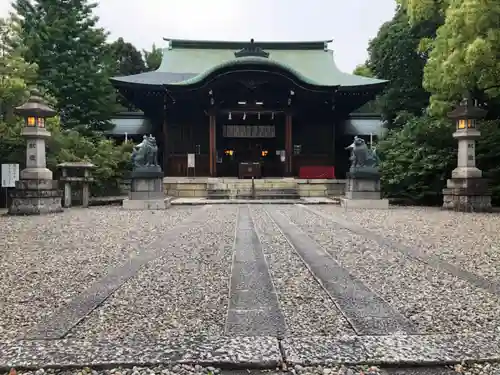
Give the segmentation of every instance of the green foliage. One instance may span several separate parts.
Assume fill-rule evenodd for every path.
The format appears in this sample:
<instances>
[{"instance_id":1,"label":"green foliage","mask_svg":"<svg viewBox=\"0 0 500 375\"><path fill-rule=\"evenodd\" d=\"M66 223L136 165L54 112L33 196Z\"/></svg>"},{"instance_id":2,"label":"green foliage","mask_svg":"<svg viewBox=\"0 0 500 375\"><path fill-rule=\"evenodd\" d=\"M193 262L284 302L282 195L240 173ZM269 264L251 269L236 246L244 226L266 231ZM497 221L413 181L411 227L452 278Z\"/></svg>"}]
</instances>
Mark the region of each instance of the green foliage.
<instances>
[{"instance_id":1,"label":"green foliage","mask_svg":"<svg viewBox=\"0 0 500 375\"><path fill-rule=\"evenodd\" d=\"M158 49L154 43L150 52L145 50L143 51L145 59L146 65L148 71L152 71L156 70L160 67L162 60L162 51L159 47Z\"/></svg>"},{"instance_id":2,"label":"green foliage","mask_svg":"<svg viewBox=\"0 0 500 375\"><path fill-rule=\"evenodd\" d=\"M492 188L492 197L493 203L497 205L500 204L500 134L500 120L494 121L485 121L479 124L479 128L481 132L481 137L477 143L476 150L476 158L478 167L483 171L484 176L490 180L490 184Z\"/></svg>"},{"instance_id":3,"label":"green foliage","mask_svg":"<svg viewBox=\"0 0 500 375\"><path fill-rule=\"evenodd\" d=\"M392 20L382 25L376 37L371 41L368 48L369 58L367 65L369 69L376 77L389 80L389 84L382 94L377 98L377 105L383 117L387 121L389 128L394 126L394 120L400 111L407 111L416 115L421 114L428 104L429 94L422 88L423 69L426 62L426 55L418 52L418 47L422 37L432 35L435 31L435 25L426 23L415 26L410 25L407 15L402 11L398 11Z\"/></svg>"},{"instance_id":4,"label":"green foliage","mask_svg":"<svg viewBox=\"0 0 500 375\"><path fill-rule=\"evenodd\" d=\"M123 38L119 37L116 41L109 45L110 51L113 61L112 72L113 76L124 76L138 74L146 71L146 66L140 51L139 51L130 43L125 42Z\"/></svg>"},{"instance_id":5,"label":"green foliage","mask_svg":"<svg viewBox=\"0 0 500 375\"><path fill-rule=\"evenodd\" d=\"M56 123L50 127L52 135L48 143L47 158L47 167L52 170L57 170L57 164L64 162L89 161L96 166L92 173L96 180L91 186L92 195L110 195L117 194L119 189L119 183L131 168L130 158L133 145L129 142L117 146L113 140L98 136L91 137L85 136L74 130L64 130Z\"/></svg>"},{"instance_id":6,"label":"green foliage","mask_svg":"<svg viewBox=\"0 0 500 375\"><path fill-rule=\"evenodd\" d=\"M374 77L374 75L370 68L365 64L357 65L353 72L354 76L355 75L366 77L370 77L368 78Z\"/></svg>"},{"instance_id":7,"label":"green foliage","mask_svg":"<svg viewBox=\"0 0 500 375\"><path fill-rule=\"evenodd\" d=\"M397 2L401 7L408 15L411 23L413 24L417 24L423 21L435 21L443 18L446 11L449 5L451 0L397 0Z\"/></svg>"},{"instance_id":8,"label":"green foliage","mask_svg":"<svg viewBox=\"0 0 500 375\"><path fill-rule=\"evenodd\" d=\"M112 58L110 71L112 72L111 76L124 76L138 74L146 71L146 66L141 53L130 43L125 42L122 37L109 45L110 53ZM131 111L136 110L129 101L120 94L117 94L117 103L124 108L123 110Z\"/></svg>"},{"instance_id":9,"label":"green foliage","mask_svg":"<svg viewBox=\"0 0 500 375\"><path fill-rule=\"evenodd\" d=\"M498 57L500 53L500 3L496 0L455 0L450 2L449 6L446 10L446 15L444 23L437 31L437 35L433 42L428 62L425 68L424 81L424 87L432 93L430 109L431 113L441 115L450 109L451 105L467 91L472 92L476 99L481 98L483 92L487 98L498 98L500 94L500 61Z\"/></svg>"},{"instance_id":10,"label":"green foliage","mask_svg":"<svg viewBox=\"0 0 500 375\"><path fill-rule=\"evenodd\" d=\"M14 24L11 19L0 19L0 122L2 119L10 122L14 118L13 109L25 100L28 86L36 77L36 65L27 63L22 56L23 50L19 44L17 31Z\"/></svg>"},{"instance_id":11,"label":"green foliage","mask_svg":"<svg viewBox=\"0 0 500 375\"><path fill-rule=\"evenodd\" d=\"M47 90L56 100L64 128L73 128L86 133L107 130L112 127L110 119L115 107L114 91L108 79L111 59L106 41L107 34L96 26L97 18L92 13L96 5L86 0L16 0L13 5L17 23L21 31L21 41L25 48L24 56L27 61L39 65L37 85Z\"/></svg>"},{"instance_id":12,"label":"green foliage","mask_svg":"<svg viewBox=\"0 0 500 375\"><path fill-rule=\"evenodd\" d=\"M418 117L407 115L405 124L399 129L392 130L379 144L377 151L381 157L382 185L384 193L389 197L402 199L417 204L439 204L441 200L441 192L451 174L451 170L456 166L456 141L451 137L455 126L448 120L442 120L431 118L426 116Z\"/></svg>"},{"instance_id":13,"label":"green foliage","mask_svg":"<svg viewBox=\"0 0 500 375\"><path fill-rule=\"evenodd\" d=\"M25 164L26 141L20 136L24 122L20 120L18 121L0 121L0 163L17 163L21 165Z\"/></svg>"}]
</instances>

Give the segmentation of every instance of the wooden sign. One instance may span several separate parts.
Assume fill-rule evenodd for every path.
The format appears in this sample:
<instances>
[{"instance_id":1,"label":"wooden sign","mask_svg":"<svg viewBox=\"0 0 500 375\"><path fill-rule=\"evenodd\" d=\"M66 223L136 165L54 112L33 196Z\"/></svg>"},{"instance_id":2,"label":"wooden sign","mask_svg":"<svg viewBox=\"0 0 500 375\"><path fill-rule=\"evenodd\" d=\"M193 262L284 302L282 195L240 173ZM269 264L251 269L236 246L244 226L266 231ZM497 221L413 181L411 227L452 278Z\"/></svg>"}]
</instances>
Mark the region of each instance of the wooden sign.
<instances>
[{"instance_id":1,"label":"wooden sign","mask_svg":"<svg viewBox=\"0 0 500 375\"><path fill-rule=\"evenodd\" d=\"M224 125L223 130L223 136L227 138L275 138L275 125Z\"/></svg>"}]
</instances>

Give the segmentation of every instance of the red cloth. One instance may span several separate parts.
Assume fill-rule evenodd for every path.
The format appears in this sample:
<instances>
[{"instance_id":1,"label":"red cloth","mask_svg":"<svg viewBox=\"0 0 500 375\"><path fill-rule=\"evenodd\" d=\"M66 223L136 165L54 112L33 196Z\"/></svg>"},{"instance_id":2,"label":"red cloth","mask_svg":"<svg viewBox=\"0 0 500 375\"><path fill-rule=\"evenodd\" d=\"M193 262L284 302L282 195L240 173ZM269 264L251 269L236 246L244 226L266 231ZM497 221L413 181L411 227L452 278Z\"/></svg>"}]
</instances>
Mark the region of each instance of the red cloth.
<instances>
[{"instance_id":1,"label":"red cloth","mask_svg":"<svg viewBox=\"0 0 500 375\"><path fill-rule=\"evenodd\" d=\"M299 178L304 179L335 179L335 166L301 166L299 172Z\"/></svg>"}]
</instances>

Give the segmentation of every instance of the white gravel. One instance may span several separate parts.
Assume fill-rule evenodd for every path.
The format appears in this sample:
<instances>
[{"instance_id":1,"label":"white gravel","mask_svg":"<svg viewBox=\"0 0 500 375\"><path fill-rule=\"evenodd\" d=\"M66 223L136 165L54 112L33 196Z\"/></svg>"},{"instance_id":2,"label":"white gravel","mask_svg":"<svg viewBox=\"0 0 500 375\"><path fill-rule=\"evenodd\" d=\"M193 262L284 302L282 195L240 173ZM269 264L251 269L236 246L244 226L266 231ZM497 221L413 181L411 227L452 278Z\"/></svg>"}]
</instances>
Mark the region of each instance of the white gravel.
<instances>
[{"instance_id":1,"label":"white gravel","mask_svg":"<svg viewBox=\"0 0 500 375\"><path fill-rule=\"evenodd\" d=\"M352 335L356 334L337 309L333 302L317 282L274 223L264 211L262 207L251 205L251 214L267 260L272 278L277 291L281 309L287 324L287 334L293 336Z\"/></svg>"},{"instance_id":2,"label":"white gravel","mask_svg":"<svg viewBox=\"0 0 500 375\"><path fill-rule=\"evenodd\" d=\"M187 230L173 242L163 244L164 255L148 264L126 283L96 311L72 331L68 337L118 339L124 338L145 339L165 339L181 335L222 335L228 303L228 289L234 240L237 206L220 206L211 208L208 212L208 220L203 225Z\"/></svg>"},{"instance_id":3,"label":"white gravel","mask_svg":"<svg viewBox=\"0 0 500 375\"><path fill-rule=\"evenodd\" d=\"M396 207L389 210L349 210L345 212L342 208L331 206L318 206L317 209L353 222L386 237L402 242L410 246L415 246L431 254L435 254L447 261L476 274L500 281L500 214L464 213L440 210L439 208L426 208L418 207L404 208Z\"/></svg>"},{"instance_id":4,"label":"white gravel","mask_svg":"<svg viewBox=\"0 0 500 375\"><path fill-rule=\"evenodd\" d=\"M414 322L422 333L461 333L487 331L500 333L500 299L496 296L475 287L465 281L444 272L439 272L416 261L405 257L399 251L380 246L375 242L341 228L329 221L298 207L281 208L281 212L287 215L338 261L346 269L392 305L396 309Z\"/></svg>"},{"instance_id":5,"label":"white gravel","mask_svg":"<svg viewBox=\"0 0 500 375\"><path fill-rule=\"evenodd\" d=\"M34 217L0 217L0 263L2 267L2 276L0 280L0 336L4 341L21 335L55 309L63 305L86 287L103 276L108 269L120 265L133 254L138 254L145 247L163 233L188 217L193 212L193 208L174 208L164 211L154 211L135 212L122 210L118 207L101 207L86 209L72 208L60 214Z\"/></svg>"}]
</instances>

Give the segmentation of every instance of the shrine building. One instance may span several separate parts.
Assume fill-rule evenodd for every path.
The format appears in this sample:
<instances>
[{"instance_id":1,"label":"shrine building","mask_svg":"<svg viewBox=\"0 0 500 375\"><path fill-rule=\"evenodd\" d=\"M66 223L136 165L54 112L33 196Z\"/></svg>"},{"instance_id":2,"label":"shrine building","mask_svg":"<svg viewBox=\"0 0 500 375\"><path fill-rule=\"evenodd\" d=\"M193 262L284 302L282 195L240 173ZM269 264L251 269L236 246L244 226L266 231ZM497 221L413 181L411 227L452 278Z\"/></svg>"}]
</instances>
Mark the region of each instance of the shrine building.
<instances>
[{"instance_id":1,"label":"shrine building","mask_svg":"<svg viewBox=\"0 0 500 375\"><path fill-rule=\"evenodd\" d=\"M166 176L188 176L188 154L195 154L195 176L238 177L242 163L258 163L261 177L343 178L348 168L349 153L344 148L352 142L353 135L377 136L383 129L379 116L355 112L372 99L386 86L387 81L343 73L335 65L333 51L328 48L330 40L299 42L242 42L179 40L167 40L169 46L164 50L161 66L155 71L110 79L116 89L142 113L127 113L116 116L113 120L116 126L112 136L118 137L122 135L136 139L150 133L156 137L159 148L160 159Z\"/></svg>"}]
</instances>

